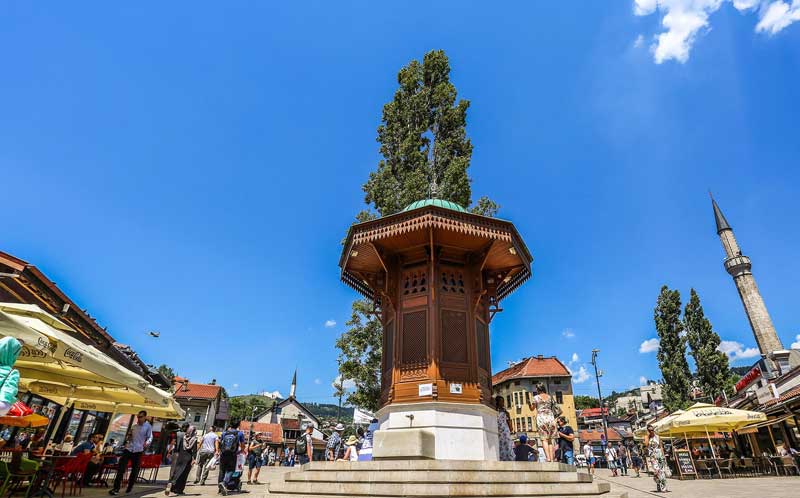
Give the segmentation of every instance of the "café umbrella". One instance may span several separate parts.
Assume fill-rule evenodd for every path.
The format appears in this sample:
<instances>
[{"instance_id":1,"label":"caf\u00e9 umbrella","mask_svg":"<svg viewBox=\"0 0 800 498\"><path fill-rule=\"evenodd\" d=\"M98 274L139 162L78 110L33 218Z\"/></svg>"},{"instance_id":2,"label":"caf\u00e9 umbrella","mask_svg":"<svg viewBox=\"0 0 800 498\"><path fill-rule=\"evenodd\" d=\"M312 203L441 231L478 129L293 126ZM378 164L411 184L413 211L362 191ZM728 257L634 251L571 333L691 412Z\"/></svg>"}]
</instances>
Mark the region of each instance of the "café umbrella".
<instances>
[{"instance_id":1,"label":"caf\u00e9 umbrella","mask_svg":"<svg viewBox=\"0 0 800 498\"><path fill-rule=\"evenodd\" d=\"M766 420L766 413L722 407L704 403L696 403L690 407L683 413L671 420L661 428L660 434L670 435L705 432L718 471L721 475L717 458L710 436L709 431L732 432L752 424Z\"/></svg>"}]
</instances>

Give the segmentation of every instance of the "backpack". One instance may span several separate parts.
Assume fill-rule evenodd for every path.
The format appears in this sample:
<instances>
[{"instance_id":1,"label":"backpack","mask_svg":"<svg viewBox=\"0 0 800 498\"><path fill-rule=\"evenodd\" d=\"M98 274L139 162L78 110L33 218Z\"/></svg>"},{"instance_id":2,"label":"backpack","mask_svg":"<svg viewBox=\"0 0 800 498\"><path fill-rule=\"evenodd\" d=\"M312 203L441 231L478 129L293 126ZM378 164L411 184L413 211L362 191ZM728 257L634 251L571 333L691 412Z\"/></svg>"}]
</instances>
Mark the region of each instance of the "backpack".
<instances>
[{"instance_id":1,"label":"backpack","mask_svg":"<svg viewBox=\"0 0 800 498\"><path fill-rule=\"evenodd\" d=\"M300 438L296 439L295 448L295 455L307 455L307 438L304 433Z\"/></svg>"},{"instance_id":2,"label":"backpack","mask_svg":"<svg viewBox=\"0 0 800 498\"><path fill-rule=\"evenodd\" d=\"M239 449L239 435L238 431L226 431L221 438L220 447L222 453L237 453Z\"/></svg>"}]
</instances>

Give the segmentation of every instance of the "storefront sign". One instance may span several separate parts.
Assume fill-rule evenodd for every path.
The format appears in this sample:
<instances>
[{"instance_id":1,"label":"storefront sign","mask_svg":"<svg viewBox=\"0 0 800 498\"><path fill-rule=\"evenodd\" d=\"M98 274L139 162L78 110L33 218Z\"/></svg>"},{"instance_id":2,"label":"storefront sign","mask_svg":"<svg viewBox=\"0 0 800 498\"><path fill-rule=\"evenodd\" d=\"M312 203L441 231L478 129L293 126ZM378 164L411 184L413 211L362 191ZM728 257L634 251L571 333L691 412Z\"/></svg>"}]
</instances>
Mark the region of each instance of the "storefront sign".
<instances>
[{"instance_id":1,"label":"storefront sign","mask_svg":"<svg viewBox=\"0 0 800 498\"><path fill-rule=\"evenodd\" d=\"M746 374L735 384L735 391L739 392L747 387L756 380L761 377L761 371L759 367L755 366Z\"/></svg>"}]
</instances>

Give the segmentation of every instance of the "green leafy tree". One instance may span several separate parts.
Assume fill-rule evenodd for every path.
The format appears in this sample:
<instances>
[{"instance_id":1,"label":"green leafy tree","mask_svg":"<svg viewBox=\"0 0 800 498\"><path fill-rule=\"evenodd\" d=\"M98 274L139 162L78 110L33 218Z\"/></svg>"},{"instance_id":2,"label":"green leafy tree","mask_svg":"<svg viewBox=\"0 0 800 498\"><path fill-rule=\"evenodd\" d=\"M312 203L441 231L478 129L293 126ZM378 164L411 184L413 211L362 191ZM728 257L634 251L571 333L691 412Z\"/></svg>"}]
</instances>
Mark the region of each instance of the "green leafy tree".
<instances>
[{"instance_id":1,"label":"green leafy tree","mask_svg":"<svg viewBox=\"0 0 800 498\"><path fill-rule=\"evenodd\" d=\"M575 407L577 410L581 410L589 408L600 408L599 400L595 397L584 395L578 395L574 397Z\"/></svg>"},{"instance_id":2,"label":"green leafy tree","mask_svg":"<svg viewBox=\"0 0 800 498\"><path fill-rule=\"evenodd\" d=\"M681 308L680 293L676 290L670 290L665 284L662 288L655 307L654 318L660 344L657 356L660 369L664 378L663 399L664 405L670 412L688 407L690 402L689 394L691 386L691 377L685 354L686 350L685 340L681 335L683 325L680 318Z\"/></svg>"},{"instance_id":3,"label":"green leafy tree","mask_svg":"<svg viewBox=\"0 0 800 498\"><path fill-rule=\"evenodd\" d=\"M373 412L379 408L382 330L380 322L374 317L371 302L362 299L354 302L352 306L352 314L350 320L345 324L349 329L337 339L336 346L340 351L340 360L339 371L342 379L352 379L356 385L353 391L347 394L347 403Z\"/></svg>"},{"instance_id":4,"label":"green leafy tree","mask_svg":"<svg viewBox=\"0 0 800 498\"><path fill-rule=\"evenodd\" d=\"M172 368L165 364L163 364L157 367L157 371L168 380L169 384L172 385L177 374Z\"/></svg>"},{"instance_id":5,"label":"green leafy tree","mask_svg":"<svg viewBox=\"0 0 800 498\"><path fill-rule=\"evenodd\" d=\"M274 400L258 395L248 395L229 398L229 414L231 420L250 421L253 416L261 414L274 404Z\"/></svg>"},{"instance_id":6,"label":"green leafy tree","mask_svg":"<svg viewBox=\"0 0 800 498\"><path fill-rule=\"evenodd\" d=\"M392 101L384 105L381 124L376 133L383 158L362 188L368 208L356 215L357 223L396 213L413 202L435 196L468 207L471 213L494 217L500 207L485 196L472 205L471 181L467 172L471 160L472 145L466 133L466 119L469 102L458 98L456 88L451 82L449 61L443 50L426 53L422 62L413 60L399 71L398 78L399 86ZM369 301L357 300L352 304L352 319L347 323L348 329L335 342L340 351L340 373L343 379L353 379L356 388L346 396L349 404L373 411L379 407L382 327Z\"/></svg>"},{"instance_id":7,"label":"green leafy tree","mask_svg":"<svg viewBox=\"0 0 800 498\"><path fill-rule=\"evenodd\" d=\"M705 396L710 396L712 400L724 392L730 392L734 382L730 369L728 358L724 353L718 350L720 343L720 337L713 329L710 321L706 318L698 295L695 290L691 289L690 299L685 308L683 321L686 332L686 339L697 368L697 377L698 383Z\"/></svg>"}]
</instances>

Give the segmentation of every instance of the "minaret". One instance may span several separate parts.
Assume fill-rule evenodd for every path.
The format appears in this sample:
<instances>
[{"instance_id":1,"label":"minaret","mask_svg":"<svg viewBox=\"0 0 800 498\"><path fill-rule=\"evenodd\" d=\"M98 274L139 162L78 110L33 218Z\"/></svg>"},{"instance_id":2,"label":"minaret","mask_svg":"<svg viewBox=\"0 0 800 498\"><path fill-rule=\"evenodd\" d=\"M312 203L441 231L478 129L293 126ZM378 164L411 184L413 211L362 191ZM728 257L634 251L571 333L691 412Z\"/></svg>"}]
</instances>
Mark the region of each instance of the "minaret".
<instances>
[{"instance_id":1,"label":"minaret","mask_svg":"<svg viewBox=\"0 0 800 498\"><path fill-rule=\"evenodd\" d=\"M724 265L727 272L733 277L761 354L769 355L774 351L784 349L778 336L759 291L751 271L751 260L746 256L742 255L732 229L712 196L712 204L718 233L726 254Z\"/></svg>"},{"instance_id":2,"label":"minaret","mask_svg":"<svg viewBox=\"0 0 800 498\"><path fill-rule=\"evenodd\" d=\"M289 398L294 399L296 394L296 386L297 378L296 380L297 373L297 369L295 369L290 389Z\"/></svg>"}]
</instances>

